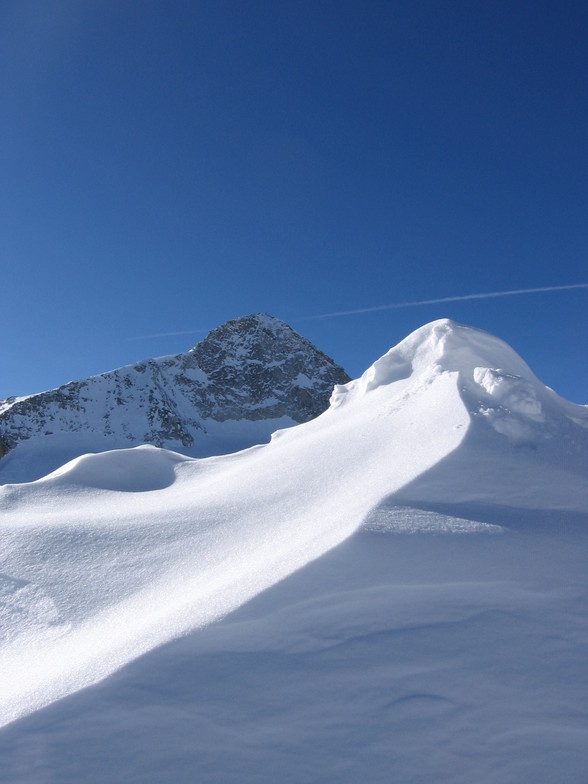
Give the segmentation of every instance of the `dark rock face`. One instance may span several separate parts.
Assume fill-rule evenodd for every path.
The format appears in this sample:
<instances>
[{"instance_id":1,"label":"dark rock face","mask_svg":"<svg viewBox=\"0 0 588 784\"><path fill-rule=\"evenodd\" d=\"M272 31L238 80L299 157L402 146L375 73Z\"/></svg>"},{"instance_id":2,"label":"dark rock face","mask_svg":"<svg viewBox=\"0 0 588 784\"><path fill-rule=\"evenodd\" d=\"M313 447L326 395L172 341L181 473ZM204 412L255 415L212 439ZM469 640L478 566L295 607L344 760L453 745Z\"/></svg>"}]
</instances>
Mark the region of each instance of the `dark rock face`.
<instances>
[{"instance_id":1,"label":"dark rock face","mask_svg":"<svg viewBox=\"0 0 588 784\"><path fill-rule=\"evenodd\" d=\"M216 447L206 446L209 433L220 434L224 423L234 426L236 422L265 423L266 430L271 420L282 420L277 426L308 421L326 410L334 384L345 384L349 379L344 370L283 322L265 314L254 314L230 321L211 331L206 338L186 353L142 362L83 380L69 383L57 389L23 398L11 398L0 402L0 457L28 438L69 434L86 434L96 450L148 443L198 454L214 453ZM249 445L259 443L254 426L249 428Z\"/></svg>"},{"instance_id":2,"label":"dark rock face","mask_svg":"<svg viewBox=\"0 0 588 784\"><path fill-rule=\"evenodd\" d=\"M333 386L351 380L341 368L282 321L263 315L252 315L228 322L212 331L186 355L182 363L184 367L199 367L206 375L209 384L200 387L198 405L204 416L219 421L230 419L263 419L289 416L297 422L307 421L317 416L327 408Z\"/></svg>"}]
</instances>

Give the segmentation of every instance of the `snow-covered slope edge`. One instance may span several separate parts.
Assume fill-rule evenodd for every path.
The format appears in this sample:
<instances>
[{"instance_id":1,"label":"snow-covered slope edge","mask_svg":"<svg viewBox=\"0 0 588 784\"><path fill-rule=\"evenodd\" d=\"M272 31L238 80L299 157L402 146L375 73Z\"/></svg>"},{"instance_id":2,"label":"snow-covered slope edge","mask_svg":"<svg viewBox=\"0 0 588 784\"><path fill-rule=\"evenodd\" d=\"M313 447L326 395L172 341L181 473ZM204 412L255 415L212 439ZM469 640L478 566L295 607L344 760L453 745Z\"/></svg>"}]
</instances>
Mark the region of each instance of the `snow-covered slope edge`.
<instances>
[{"instance_id":1,"label":"snow-covered slope edge","mask_svg":"<svg viewBox=\"0 0 588 784\"><path fill-rule=\"evenodd\" d=\"M81 457L37 483L6 487L0 496L3 507L0 549L5 640L0 658L2 723L6 723L97 680L152 647L219 617L341 542L385 502L401 499L403 492L468 448L467 475L459 480L461 489L500 482L500 464L521 461L521 477L531 477L538 464L529 459L538 449L547 468L565 452L575 456L553 481L546 470L534 502L537 508L549 507L556 497L556 508L588 509L581 468L586 452L584 409L564 403L542 386L518 357L500 341L477 331L443 320L421 328L380 360L358 380L335 390L329 410L313 421L275 434L270 444L229 456L195 460L151 447ZM542 422L532 404L515 414L533 423L536 451L496 429L486 411L488 400L477 391L483 368L499 369L512 384L527 383L542 405ZM485 461L485 476L478 476L475 449L494 442L494 463ZM512 482L503 485L499 503L518 505L526 494ZM437 487L435 499L459 501L454 488ZM564 475L568 477L567 500L558 498L556 485Z\"/></svg>"},{"instance_id":2,"label":"snow-covered slope edge","mask_svg":"<svg viewBox=\"0 0 588 784\"><path fill-rule=\"evenodd\" d=\"M487 333L445 319L419 329L381 360L367 374L382 372L378 365L410 355L413 377L422 365L431 368L433 373L457 372L459 393L470 417L468 430L458 449L407 485L391 499L394 504L442 505L448 504L470 510L499 505L528 510L557 510L584 513L588 511L588 408L565 400L538 380L526 364L507 344Z\"/></svg>"}]
</instances>

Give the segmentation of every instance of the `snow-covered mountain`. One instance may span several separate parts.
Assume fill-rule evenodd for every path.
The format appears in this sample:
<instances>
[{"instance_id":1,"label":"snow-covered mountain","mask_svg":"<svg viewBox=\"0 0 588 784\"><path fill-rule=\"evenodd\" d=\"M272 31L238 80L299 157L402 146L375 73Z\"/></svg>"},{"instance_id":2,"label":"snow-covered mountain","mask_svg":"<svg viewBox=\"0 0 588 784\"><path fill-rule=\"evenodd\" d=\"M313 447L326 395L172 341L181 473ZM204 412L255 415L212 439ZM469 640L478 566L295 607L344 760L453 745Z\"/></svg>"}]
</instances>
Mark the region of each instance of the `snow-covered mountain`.
<instances>
[{"instance_id":1,"label":"snow-covered mountain","mask_svg":"<svg viewBox=\"0 0 588 784\"><path fill-rule=\"evenodd\" d=\"M31 396L0 401L0 457L0 482L28 481L38 478L80 454L147 443L178 450L193 457L226 453L267 441L274 430L314 418L325 410L334 384L350 381L343 369L282 321L264 314L254 314L230 321L213 330L189 352L144 361Z\"/></svg>"},{"instance_id":2,"label":"snow-covered mountain","mask_svg":"<svg viewBox=\"0 0 588 784\"><path fill-rule=\"evenodd\" d=\"M328 410L312 420L275 433L269 443L229 455L198 459L150 446L81 456L36 482L0 487L0 629L0 710L5 781L200 781L371 782L582 782L588 769L587 674L588 409L565 401L539 381L520 357L502 341L478 330L443 320L422 327L388 352L356 381L336 386Z\"/></svg>"}]
</instances>

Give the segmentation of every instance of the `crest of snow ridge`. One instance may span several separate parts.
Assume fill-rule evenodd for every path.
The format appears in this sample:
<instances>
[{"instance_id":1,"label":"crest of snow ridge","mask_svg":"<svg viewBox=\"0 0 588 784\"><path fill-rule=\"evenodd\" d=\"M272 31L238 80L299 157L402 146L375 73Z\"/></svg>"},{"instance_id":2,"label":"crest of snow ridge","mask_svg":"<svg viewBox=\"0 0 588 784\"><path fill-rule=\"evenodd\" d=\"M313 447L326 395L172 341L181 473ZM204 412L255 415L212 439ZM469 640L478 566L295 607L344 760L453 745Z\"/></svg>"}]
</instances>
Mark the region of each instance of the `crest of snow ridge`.
<instances>
[{"instance_id":1,"label":"crest of snow ridge","mask_svg":"<svg viewBox=\"0 0 588 784\"><path fill-rule=\"evenodd\" d=\"M456 375L460 395L472 419L485 422L515 444L533 443L537 438L548 438L568 430L570 425L588 427L588 409L566 401L540 382L520 356L503 341L481 330L459 324L448 319L436 320L416 330L368 368L360 378L346 385L336 387L331 400L331 407L337 407L347 401L359 398L377 389L398 382L406 383L405 394L414 393L441 373L452 373Z\"/></svg>"}]
</instances>

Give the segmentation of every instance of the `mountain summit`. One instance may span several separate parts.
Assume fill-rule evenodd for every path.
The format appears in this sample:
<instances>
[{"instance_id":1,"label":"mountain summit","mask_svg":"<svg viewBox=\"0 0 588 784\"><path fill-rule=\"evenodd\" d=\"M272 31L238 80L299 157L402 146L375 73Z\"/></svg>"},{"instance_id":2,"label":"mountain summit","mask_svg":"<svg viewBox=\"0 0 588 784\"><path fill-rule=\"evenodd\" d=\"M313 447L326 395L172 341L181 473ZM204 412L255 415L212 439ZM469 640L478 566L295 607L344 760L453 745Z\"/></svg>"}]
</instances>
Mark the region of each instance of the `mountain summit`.
<instances>
[{"instance_id":1,"label":"mountain summit","mask_svg":"<svg viewBox=\"0 0 588 784\"><path fill-rule=\"evenodd\" d=\"M197 376L194 380L199 385L198 396L193 400L205 417L217 421L274 419L287 416L299 424L317 416L327 408L333 385L349 381L347 374L326 355L297 333L283 321L264 314L255 314L229 321L213 330L187 354L177 357L186 377L194 368L206 375L206 383Z\"/></svg>"},{"instance_id":2,"label":"mountain summit","mask_svg":"<svg viewBox=\"0 0 588 784\"><path fill-rule=\"evenodd\" d=\"M80 454L148 443L173 449L195 456L226 453L267 441L274 430L310 420L326 410L334 384L346 383L350 379L343 369L282 321L266 314L253 314L229 321L213 330L188 352L151 359L82 380L71 382L56 389L22 398L10 398L0 403L0 481L11 482L35 479Z\"/></svg>"},{"instance_id":3,"label":"mountain summit","mask_svg":"<svg viewBox=\"0 0 588 784\"><path fill-rule=\"evenodd\" d=\"M373 406L378 399L395 399L394 404L388 403L391 412L409 400L416 418L420 401L428 397L430 410L419 415L427 417L434 406L438 411L434 429L444 429L448 439L453 431L461 433L459 447L395 494L394 504L453 504L454 509L461 504L489 505L500 498L522 508L571 508L575 502L581 510L588 507L588 487L585 480L588 470L588 407L575 404L561 397L537 378L523 359L506 343L487 332L446 319L440 319L417 329L368 368L359 379L335 388L330 409ZM429 448L413 439L412 448L416 450ZM434 398L429 395L432 388L440 390Z\"/></svg>"}]
</instances>

